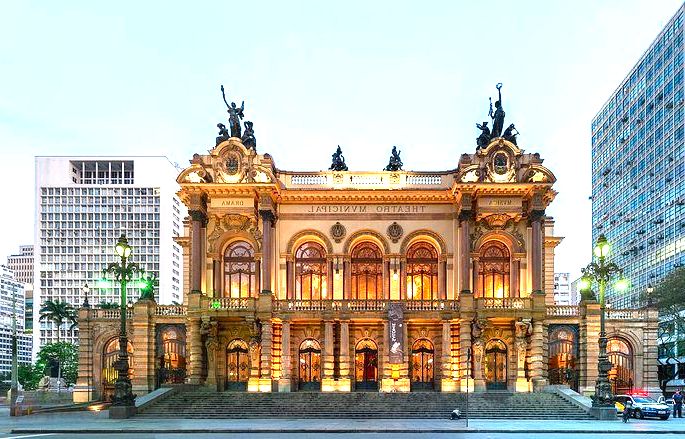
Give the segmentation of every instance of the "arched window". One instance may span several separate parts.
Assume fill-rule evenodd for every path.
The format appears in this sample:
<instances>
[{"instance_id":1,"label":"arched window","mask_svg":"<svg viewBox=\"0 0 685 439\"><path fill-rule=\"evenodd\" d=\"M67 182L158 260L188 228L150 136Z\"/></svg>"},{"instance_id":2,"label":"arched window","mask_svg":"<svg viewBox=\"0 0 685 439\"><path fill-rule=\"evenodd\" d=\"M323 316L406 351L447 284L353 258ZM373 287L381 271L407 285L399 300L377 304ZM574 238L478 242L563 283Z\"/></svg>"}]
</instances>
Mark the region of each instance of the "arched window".
<instances>
[{"instance_id":1,"label":"arched window","mask_svg":"<svg viewBox=\"0 0 685 439\"><path fill-rule=\"evenodd\" d=\"M324 248L320 244L313 242L306 242L297 249L295 256L295 292L297 300L319 300L327 298L327 271L326 256Z\"/></svg>"},{"instance_id":2,"label":"arched window","mask_svg":"<svg viewBox=\"0 0 685 439\"><path fill-rule=\"evenodd\" d=\"M159 385L166 383L184 383L186 374L186 347L185 334L179 328L173 327L168 327L163 329L159 335L158 356L158 362L159 372L158 370Z\"/></svg>"},{"instance_id":3,"label":"arched window","mask_svg":"<svg viewBox=\"0 0 685 439\"><path fill-rule=\"evenodd\" d=\"M103 399L109 402L114 394L114 387L118 374L114 367L114 363L117 361L119 352L119 338L115 337L108 341L104 347L102 357L102 363L101 380L103 388ZM127 346L129 369L129 378L133 378L134 371L132 362L133 356L133 345L129 340Z\"/></svg>"},{"instance_id":4,"label":"arched window","mask_svg":"<svg viewBox=\"0 0 685 439\"><path fill-rule=\"evenodd\" d=\"M410 363L410 367L411 383L412 387L418 389L422 388L429 389L433 387L434 373L434 347L431 341L426 339L417 339L412 346L412 359Z\"/></svg>"},{"instance_id":5,"label":"arched window","mask_svg":"<svg viewBox=\"0 0 685 439\"><path fill-rule=\"evenodd\" d=\"M308 338L301 343L299 350L299 386L300 390L320 390L321 380L321 348L319 342L316 340Z\"/></svg>"},{"instance_id":6,"label":"arched window","mask_svg":"<svg viewBox=\"0 0 685 439\"><path fill-rule=\"evenodd\" d=\"M431 300L439 298L438 279L438 252L431 244L424 242L418 242L411 245L407 251L406 284L406 298L412 300Z\"/></svg>"},{"instance_id":7,"label":"arched window","mask_svg":"<svg viewBox=\"0 0 685 439\"><path fill-rule=\"evenodd\" d=\"M479 263L479 277L480 297L503 298L510 296L510 287L509 283L510 271L510 254L508 248L500 242L493 241L488 243L481 249Z\"/></svg>"},{"instance_id":8,"label":"arched window","mask_svg":"<svg viewBox=\"0 0 685 439\"><path fill-rule=\"evenodd\" d=\"M381 251L377 245L371 242L362 242L354 247L351 254L351 299L376 300L383 299L383 261Z\"/></svg>"},{"instance_id":9,"label":"arched window","mask_svg":"<svg viewBox=\"0 0 685 439\"><path fill-rule=\"evenodd\" d=\"M608 372L608 377L612 385L612 390L614 394L624 394L632 391L634 381L633 368L633 352L631 346L624 340L620 338L610 338L607 343L607 353L609 361L612 363L612 369Z\"/></svg>"},{"instance_id":10,"label":"arched window","mask_svg":"<svg viewBox=\"0 0 685 439\"><path fill-rule=\"evenodd\" d=\"M257 286L256 283L256 266L253 246L247 242L243 241L237 241L230 244L227 248L224 254L224 297L239 298L252 297L256 295Z\"/></svg>"}]
</instances>

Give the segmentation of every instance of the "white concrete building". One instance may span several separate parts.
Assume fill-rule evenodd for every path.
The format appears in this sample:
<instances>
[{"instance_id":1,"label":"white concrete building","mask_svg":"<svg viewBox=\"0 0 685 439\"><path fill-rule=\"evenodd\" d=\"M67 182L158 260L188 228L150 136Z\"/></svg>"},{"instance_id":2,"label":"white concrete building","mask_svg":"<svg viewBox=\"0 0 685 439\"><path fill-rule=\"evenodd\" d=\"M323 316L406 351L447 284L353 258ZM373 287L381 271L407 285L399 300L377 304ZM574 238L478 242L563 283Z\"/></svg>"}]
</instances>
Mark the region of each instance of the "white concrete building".
<instances>
[{"instance_id":1,"label":"white concrete building","mask_svg":"<svg viewBox=\"0 0 685 439\"><path fill-rule=\"evenodd\" d=\"M119 303L119 284L113 281L103 282L103 270L109 263L118 261L113 248L122 233L126 234L133 251L130 261L140 264L148 274L154 274L159 280L159 286L155 293L157 301L162 304L182 303L182 248L172 239L180 234L183 220L188 212L176 195L178 188L176 181L177 169L166 157L156 156L130 157L36 157L36 198L34 299L36 311L34 315L34 352L42 345L56 340L56 332L51 322L39 322L41 304L48 300L61 300L78 307L84 300L83 286L90 286L89 301L94 307L100 303ZM78 332L62 328L60 340L78 342ZM139 284L132 281L126 291L130 300L136 300L139 295Z\"/></svg>"},{"instance_id":2,"label":"white concrete building","mask_svg":"<svg viewBox=\"0 0 685 439\"><path fill-rule=\"evenodd\" d=\"M18 363L21 364L27 364L31 362L31 355L32 343L31 336L24 334L24 296L23 283L18 281L14 276L11 270L6 265L0 265L0 373L7 373L11 371L12 355L13 318L16 317Z\"/></svg>"},{"instance_id":3,"label":"white concrete building","mask_svg":"<svg viewBox=\"0 0 685 439\"><path fill-rule=\"evenodd\" d=\"M25 284L33 284L34 268L34 246L32 245L21 245L18 254L8 256L7 261L7 265L13 273L16 280Z\"/></svg>"},{"instance_id":4,"label":"white concrete building","mask_svg":"<svg viewBox=\"0 0 685 439\"><path fill-rule=\"evenodd\" d=\"M570 277L570 273L554 273L554 300L555 304L560 305L577 305L577 300L572 293L571 286Z\"/></svg>"}]
</instances>

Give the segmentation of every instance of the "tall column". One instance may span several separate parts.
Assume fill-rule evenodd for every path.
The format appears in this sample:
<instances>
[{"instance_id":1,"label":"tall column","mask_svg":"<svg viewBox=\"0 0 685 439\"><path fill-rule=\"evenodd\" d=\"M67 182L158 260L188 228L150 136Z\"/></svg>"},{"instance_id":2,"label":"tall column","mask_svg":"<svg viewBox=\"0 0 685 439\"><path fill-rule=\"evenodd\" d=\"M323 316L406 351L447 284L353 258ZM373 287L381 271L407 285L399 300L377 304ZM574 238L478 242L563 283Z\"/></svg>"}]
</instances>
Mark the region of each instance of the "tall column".
<instances>
[{"instance_id":1,"label":"tall column","mask_svg":"<svg viewBox=\"0 0 685 439\"><path fill-rule=\"evenodd\" d=\"M382 287L383 293L383 299L390 299L390 289L389 287L390 283L390 279L389 260L384 258L382 267L383 267Z\"/></svg>"},{"instance_id":2,"label":"tall column","mask_svg":"<svg viewBox=\"0 0 685 439\"><path fill-rule=\"evenodd\" d=\"M214 297L221 297L224 295L222 290L223 288L221 278L221 259L219 255L218 259L213 260L213 287Z\"/></svg>"},{"instance_id":3,"label":"tall column","mask_svg":"<svg viewBox=\"0 0 685 439\"><path fill-rule=\"evenodd\" d=\"M460 282L460 291L471 290L470 281L471 283L470 272L470 253L471 249L470 236L470 221L473 213L469 210L462 210L459 215L461 236L459 252Z\"/></svg>"},{"instance_id":4,"label":"tall column","mask_svg":"<svg viewBox=\"0 0 685 439\"><path fill-rule=\"evenodd\" d=\"M186 325L188 333L187 334L187 350L189 358L187 367L188 371L188 375L187 382L190 384L201 384L202 379L203 365L204 360L203 357L202 340L200 326L201 318L196 316L190 317L189 315Z\"/></svg>"},{"instance_id":5,"label":"tall column","mask_svg":"<svg viewBox=\"0 0 685 439\"><path fill-rule=\"evenodd\" d=\"M201 292L202 290L202 235L202 230L206 223L206 216L202 210L190 210L189 214L191 218L191 268L190 272L191 282L191 292Z\"/></svg>"},{"instance_id":6,"label":"tall column","mask_svg":"<svg viewBox=\"0 0 685 439\"><path fill-rule=\"evenodd\" d=\"M323 361L322 380L321 387L322 391L335 391L336 389L334 374L334 333L333 335L334 327L334 321L325 321L324 326Z\"/></svg>"},{"instance_id":7,"label":"tall column","mask_svg":"<svg viewBox=\"0 0 685 439\"><path fill-rule=\"evenodd\" d=\"M73 398L74 403L79 403L88 402L92 400L99 399L99 395L94 394L94 389L102 386L96 386L94 382L93 371L93 335L91 325L91 319L94 312L89 308L81 308L78 310L79 332L78 361L78 376L76 384L74 387Z\"/></svg>"},{"instance_id":8,"label":"tall column","mask_svg":"<svg viewBox=\"0 0 685 439\"><path fill-rule=\"evenodd\" d=\"M281 327L281 376L279 380L278 387L279 392L291 392L291 357L290 334L290 321L284 320Z\"/></svg>"},{"instance_id":9,"label":"tall column","mask_svg":"<svg viewBox=\"0 0 685 439\"><path fill-rule=\"evenodd\" d=\"M261 366L260 364L261 379L271 380L271 364L273 336L273 329L271 321L267 320L262 322L261 341ZM264 391L262 387L260 383L260 391Z\"/></svg>"},{"instance_id":10,"label":"tall column","mask_svg":"<svg viewBox=\"0 0 685 439\"><path fill-rule=\"evenodd\" d=\"M460 388L462 392L468 391L472 392L474 388L474 384L472 370L472 366L473 358L470 354L472 342L471 337L471 317L467 317L459 320L459 342L460 346L459 353L459 366Z\"/></svg>"},{"instance_id":11,"label":"tall column","mask_svg":"<svg viewBox=\"0 0 685 439\"><path fill-rule=\"evenodd\" d=\"M511 266L511 278L510 289L511 287L510 296L513 297L520 297L520 280L519 282L520 274L520 259L513 259Z\"/></svg>"},{"instance_id":12,"label":"tall column","mask_svg":"<svg viewBox=\"0 0 685 439\"><path fill-rule=\"evenodd\" d=\"M339 360L340 378L343 380L347 379L349 382L350 376L350 370L349 333L349 321L340 321L340 347Z\"/></svg>"},{"instance_id":13,"label":"tall column","mask_svg":"<svg viewBox=\"0 0 685 439\"><path fill-rule=\"evenodd\" d=\"M262 240L262 262L261 266L262 272L261 280L262 284L262 292L272 292L271 277L271 272L274 255L273 254L273 233L272 233L275 221L274 213L270 210L260 210L260 214L262 218L263 233Z\"/></svg>"},{"instance_id":14,"label":"tall column","mask_svg":"<svg viewBox=\"0 0 685 439\"><path fill-rule=\"evenodd\" d=\"M441 386L441 391L454 391L455 389L452 382L451 369L451 325L450 321L446 320L442 322L442 326L441 369L442 369Z\"/></svg>"},{"instance_id":15,"label":"tall column","mask_svg":"<svg viewBox=\"0 0 685 439\"><path fill-rule=\"evenodd\" d=\"M543 320L539 319L533 320L533 332L531 338L529 357L529 375L534 391L540 391L547 385L547 381L544 376L544 370L545 366L544 357L544 332Z\"/></svg>"},{"instance_id":16,"label":"tall column","mask_svg":"<svg viewBox=\"0 0 685 439\"><path fill-rule=\"evenodd\" d=\"M345 260L343 264L344 292L344 299L349 300L351 299L351 290L352 292L351 285L352 281L351 274L351 261L348 256Z\"/></svg>"},{"instance_id":17,"label":"tall column","mask_svg":"<svg viewBox=\"0 0 685 439\"><path fill-rule=\"evenodd\" d=\"M478 294L478 297L483 297L483 292L479 290L479 284L478 280L479 272L479 261L477 257L472 260L473 269L472 278L473 276L472 283L472 287L471 291L475 294Z\"/></svg>"},{"instance_id":18,"label":"tall column","mask_svg":"<svg viewBox=\"0 0 685 439\"><path fill-rule=\"evenodd\" d=\"M543 292L542 285L542 254L543 250L542 229L542 219L545 213L545 210L533 210L530 214L530 219L532 231L531 243L532 261L532 293L539 293Z\"/></svg>"},{"instance_id":19,"label":"tall column","mask_svg":"<svg viewBox=\"0 0 685 439\"><path fill-rule=\"evenodd\" d=\"M131 341L135 348L132 357L133 364L135 365L135 373L132 379L132 392L138 395L144 395L155 389L155 325L151 318L155 311L156 303L152 300L139 300L134 306L133 318L130 322L133 330Z\"/></svg>"},{"instance_id":20,"label":"tall column","mask_svg":"<svg viewBox=\"0 0 685 439\"><path fill-rule=\"evenodd\" d=\"M439 296L437 298L444 300L448 299L447 298L446 279L446 261L442 259L441 255L438 265L438 292Z\"/></svg>"}]
</instances>

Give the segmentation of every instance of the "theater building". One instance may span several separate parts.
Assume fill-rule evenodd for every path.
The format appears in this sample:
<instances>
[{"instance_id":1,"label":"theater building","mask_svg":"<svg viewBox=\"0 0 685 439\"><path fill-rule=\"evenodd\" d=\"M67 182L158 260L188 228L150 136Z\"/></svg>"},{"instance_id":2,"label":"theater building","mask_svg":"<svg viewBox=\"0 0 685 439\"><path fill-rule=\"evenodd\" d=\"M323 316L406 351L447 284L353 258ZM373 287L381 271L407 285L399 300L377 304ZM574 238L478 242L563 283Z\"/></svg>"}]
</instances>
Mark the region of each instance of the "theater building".
<instances>
[{"instance_id":1,"label":"theater building","mask_svg":"<svg viewBox=\"0 0 685 439\"><path fill-rule=\"evenodd\" d=\"M585 300L575 307L554 305L554 251L563 238L554 235L554 220L545 213L555 197L555 177L538 154L529 153L500 136L475 150L455 158L454 169L434 172L330 170L317 173L279 170L273 157L245 146L239 137L223 136L207 155L196 154L176 179L181 187L178 195L189 211L183 235L175 240L184 248L184 306L161 306L150 300L140 300L128 309L133 389L139 396L169 382L207 386L218 391L279 392L311 391L452 392L502 390L534 393L549 384L565 384L583 393L593 392L597 371L600 310L597 301ZM607 316L611 381L617 394L633 389L658 390L656 364L656 310L609 310ZM75 400L106 398L113 388L113 362L116 358L119 310L80 309L80 373Z\"/></svg>"}]
</instances>

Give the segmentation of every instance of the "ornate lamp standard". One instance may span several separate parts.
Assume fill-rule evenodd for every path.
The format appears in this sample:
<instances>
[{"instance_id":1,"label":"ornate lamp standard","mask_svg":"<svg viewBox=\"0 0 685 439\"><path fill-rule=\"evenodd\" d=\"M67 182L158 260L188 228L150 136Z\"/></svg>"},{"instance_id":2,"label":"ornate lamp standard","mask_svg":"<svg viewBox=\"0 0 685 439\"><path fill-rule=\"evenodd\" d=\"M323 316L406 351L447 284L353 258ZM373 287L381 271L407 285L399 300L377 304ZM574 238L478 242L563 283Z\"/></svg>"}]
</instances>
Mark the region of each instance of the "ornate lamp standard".
<instances>
[{"instance_id":1,"label":"ornate lamp standard","mask_svg":"<svg viewBox=\"0 0 685 439\"><path fill-rule=\"evenodd\" d=\"M115 247L116 254L121 258L120 262L110 263L107 268L103 270L103 275L110 273L114 274L115 279L121 283L120 314L119 355L113 366L118 373L115 385L115 390L109 413L110 418L127 418L132 416L136 413L135 400L136 396L132 392L132 385L129 377L128 342L126 331L126 314L127 310L126 291L126 285L128 281L132 280L135 273L139 273L143 271L138 264L128 262L127 259L131 256L132 250L128 243L126 236L122 233Z\"/></svg>"},{"instance_id":2,"label":"ornate lamp standard","mask_svg":"<svg viewBox=\"0 0 685 439\"><path fill-rule=\"evenodd\" d=\"M583 274L580 285L582 291L591 291L594 281L598 284L599 292L600 314L599 349L598 366L598 376L595 387L595 393L593 397L593 407L604 407L613 408L614 404L611 385L608 379L608 373L612 368L612 363L608 360L607 349L607 341L605 323L605 290L608 283L616 278L615 288L620 291L625 290L627 283L623 278L621 269L613 262L607 263L606 258L612 248L603 234L598 237L594 250L596 261L591 262L588 266L582 269Z\"/></svg>"}]
</instances>

